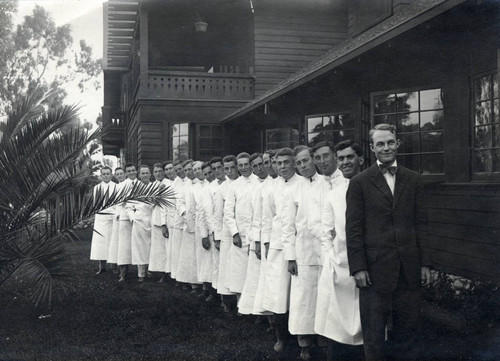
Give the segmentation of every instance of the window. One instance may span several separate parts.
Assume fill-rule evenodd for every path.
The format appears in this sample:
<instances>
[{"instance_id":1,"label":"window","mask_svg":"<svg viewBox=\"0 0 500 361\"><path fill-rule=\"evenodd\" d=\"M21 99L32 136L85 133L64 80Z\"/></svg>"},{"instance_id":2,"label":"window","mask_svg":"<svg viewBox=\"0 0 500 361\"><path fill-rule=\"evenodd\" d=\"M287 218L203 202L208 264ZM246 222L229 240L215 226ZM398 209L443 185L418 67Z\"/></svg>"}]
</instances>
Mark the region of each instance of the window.
<instances>
[{"instance_id":1,"label":"window","mask_svg":"<svg viewBox=\"0 0 500 361\"><path fill-rule=\"evenodd\" d=\"M442 96L442 89L430 89L426 90L398 92L388 92L372 94L372 124L388 123L396 126L398 137L402 142L398 152L398 162L424 175L444 174L443 118L444 119Z\"/></svg>"},{"instance_id":2,"label":"window","mask_svg":"<svg viewBox=\"0 0 500 361\"><path fill-rule=\"evenodd\" d=\"M306 118L307 136L307 144L312 147L319 142L327 140L336 143L347 139L351 139L354 141L356 138L356 128L354 116L352 113L338 113L336 114L331 114L307 116Z\"/></svg>"},{"instance_id":3,"label":"window","mask_svg":"<svg viewBox=\"0 0 500 361\"><path fill-rule=\"evenodd\" d=\"M473 82L473 90L474 94L473 101L473 174L491 175L500 172L500 105L498 85L498 73L488 75L477 78Z\"/></svg>"},{"instance_id":4,"label":"window","mask_svg":"<svg viewBox=\"0 0 500 361\"><path fill-rule=\"evenodd\" d=\"M201 123L198 127L198 148L199 158L202 160L207 161L216 156L222 156L223 152L222 133L222 127L218 125L201 125Z\"/></svg>"},{"instance_id":5,"label":"window","mask_svg":"<svg viewBox=\"0 0 500 361\"><path fill-rule=\"evenodd\" d=\"M173 160L187 160L189 157L189 123L183 123L179 124L173 124L172 129L172 154Z\"/></svg>"},{"instance_id":6,"label":"window","mask_svg":"<svg viewBox=\"0 0 500 361\"><path fill-rule=\"evenodd\" d=\"M277 128L273 129L266 129L266 149L278 149L286 147L292 148L299 144L299 134L298 130L291 128Z\"/></svg>"}]
</instances>

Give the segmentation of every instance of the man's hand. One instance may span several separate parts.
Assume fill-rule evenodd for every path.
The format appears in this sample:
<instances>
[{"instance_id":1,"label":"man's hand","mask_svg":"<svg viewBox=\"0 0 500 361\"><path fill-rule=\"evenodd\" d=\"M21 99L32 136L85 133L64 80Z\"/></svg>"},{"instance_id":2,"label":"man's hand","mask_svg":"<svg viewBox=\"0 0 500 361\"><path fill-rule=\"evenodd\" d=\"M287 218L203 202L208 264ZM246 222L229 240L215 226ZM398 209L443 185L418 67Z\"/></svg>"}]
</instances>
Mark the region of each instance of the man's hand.
<instances>
[{"instance_id":1,"label":"man's hand","mask_svg":"<svg viewBox=\"0 0 500 361\"><path fill-rule=\"evenodd\" d=\"M242 246L242 241L240 236L239 233L235 233L237 234L233 235L233 244L238 247L241 248Z\"/></svg>"},{"instance_id":2,"label":"man's hand","mask_svg":"<svg viewBox=\"0 0 500 361\"><path fill-rule=\"evenodd\" d=\"M266 260L268 258L269 250L269 243L265 243L265 256Z\"/></svg>"},{"instance_id":3,"label":"man's hand","mask_svg":"<svg viewBox=\"0 0 500 361\"><path fill-rule=\"evenodd\" d=\"M216 250L220 251L220 242L222 241L218 240L214 240L214 246Z\"/></svg>"},{"instance_id":4,"label":"man's hand","mask_svg":"<svg viewBox=\"0 0 500 361\"><path fill-rule=\"evenodd\" d=\"M425 266L421 267L421 280L422 286L426 286L430 284L431 282L431 272L429 267Z\"/></svg>"},{"instance_id":5,"label":"man's hand","mask_svg":"<svg viewBox=\"0 0 500 361\"><path fill-rule=\"evenodd\" d=\"M210 248L210 241L208 237L204 237L203 239L202 237L202 245L204 249L209 250Z\"/></svg>"},{"instance_id":6,"label":"man's hand","mask_svg":"<svg viewBox=\"0 0 500 361\"><path fill-rule=\"evenodd\" d=\"M120 217L119 215L116 215L116 219L117 221L121 218Z\"/></svg>"},{"instance_id":7,"label":"man's hand","mask_svg":"<svg viewBox=\"0 0 500 361\"><path fill-rule=\"evenodd\" d=\"M169 238L169 234L167 225L162 225L162 234L164 238Z\"/></svg>"},{"instance_id":8,"label":"man's hand","mask_svg":"<svg viewBox=\"0 0 500 361\"><path fill-rule=\"evenodd\" d=\"M360 270L362 271L359 271L354 274L354 278L356 283L356 287L360 288L364 288L370 286L371 284L371 282L368 271L364 270Z\"/></svg>"},{"instance_id":9,"label":"man's hand","mask_svg":"<svg viewBox=\"0 0 500 361\"><path fill-rule=\"evenodd\" d=\"M294 276L298 275L298 269L297 264L295 260L289 260L288 263L288 272L293 276Z\"/></svg>"},{"instance_id":10,"label":"man's hand","mask_svg":"<svg viewBox=\"0 0 500 361\"><path fill-rule=\"evenodd\" d=\"M261 259L261 243L259 242L255 242L255 250L256 256L260 261Z\"/></svg>"},{"instance_id":11,"label":"man's hand","mask_svg":"<svg viewBox=\"0 0 500 361\"><path fill-rule=\"evenodd\" d=\"M247 248L247 256L249 256L250 252L250 245L248 245Z\"/></svg>"},{"instance_id":12,"label":"man's hand","mask_svg":"<svg viewBox=\"0 0 500 361\"><path fill-rule=\"evenodd\" d=\"M209 233L208 237L210 242L213 242L214 240L214 233L212 232L210 233Z\"/></svg>"}]
</instances>

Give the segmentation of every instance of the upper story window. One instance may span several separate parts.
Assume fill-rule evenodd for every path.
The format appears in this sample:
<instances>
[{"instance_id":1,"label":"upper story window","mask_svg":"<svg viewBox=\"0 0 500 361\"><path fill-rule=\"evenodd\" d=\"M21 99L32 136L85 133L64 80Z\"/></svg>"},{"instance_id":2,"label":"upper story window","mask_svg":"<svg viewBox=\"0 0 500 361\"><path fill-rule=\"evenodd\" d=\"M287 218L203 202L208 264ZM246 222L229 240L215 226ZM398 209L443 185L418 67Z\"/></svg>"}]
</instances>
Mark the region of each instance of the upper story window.
<instances>
[{"instance_id":1,"label":"upper story window","mask_svg":"<svg viewBox=\"0 0 500 361\"><path fill-rule=\"evenodd\" d=\"M292 148L299 144L299 134L298 130L291 128L277 128L273 129L266 129L266 149L278 149L286 147Z\"/></svg>"},{"instance_id":2,"label":"upper story window","mask_svg":"<svg viewBox=\"0 0 500 361\"><path fill-rule=\"evenodd\" d=\"M173 160L187 160L189 157L189 123L181 123L177 124L172 124L172 137L171 141L172 147L172 153Z\"/></svg>"},{"instance_id":3,"label":"upper story window","mask_svg":"<svg viewBox=\"0 0 500 361\"><path fill-rule=\"evenodd\" d=\"M489 176L500 172L500 104L497 73L493 73L473 79L473 173L480 176L483 175Z\"/></svg>"},{"instance_id":4,"label":"upper story window","mask_svg":"<svg viewBox=\"0 0 500 361\"><path fill-rule=\"evenodd\" d=\"M443 126L444 115L443 106L443 94L442 89L428 89L424 90L372 93L372 124L387 123L395 125L401 144L398 153L398 162L413 170L425 175L444 174L444 159Z\"/></svg>"},{"instance_id":5,"label":"upper story window","mask_svg":"<svg viewBox=\"0 0 500 361\"><path fill-rule=\"evenodd\" d=\"M336 113L334 114L329 114L306 116L307 138L307 144L311 147L322 141L330 141L335 144L343 140L349 139L356 140L356 128L354 116L352 113Z\"/></svg>"},{"instance_id":6,"label":"upper story window","mask_svg":"<svg viewBox=\"0 0 500 361\"><path fill-rule=\"evenodd\" d=\"M197 136L198 145L199 159L207 161L216 156L221 156L223 153L223 144L222 127L219 125L211 125L200 124L198 127L198 138Z\"/></svg>"}]
</instances>

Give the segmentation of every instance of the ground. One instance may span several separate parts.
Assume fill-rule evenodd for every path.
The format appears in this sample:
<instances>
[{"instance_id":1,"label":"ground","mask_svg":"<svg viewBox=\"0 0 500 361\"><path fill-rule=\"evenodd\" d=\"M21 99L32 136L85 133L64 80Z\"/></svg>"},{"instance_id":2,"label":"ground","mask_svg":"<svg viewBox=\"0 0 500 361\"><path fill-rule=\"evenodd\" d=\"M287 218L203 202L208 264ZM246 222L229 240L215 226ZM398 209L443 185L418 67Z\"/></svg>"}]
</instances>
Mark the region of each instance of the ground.
<instances>
[{"instance_id":1,"label":"ground","mask_svg":"<svg viewBox=\"0 0 500 361\"><path fill-rule=\"evenodd\" d=\"M50 310L35 309L21 298L7 293L0 293L0 360L298 360L299 350L296 344L291 344L281 356L273 352L274 335L265 331L268 324L254 324L255 318L250 316L239 316L234 312L229 314L223 313L218 302L208 304L169 282L165 284L158 284L152 280L139 285L133 277L128 284L118 284L116 275L109 271L96 277L96 263L88 260L90 245L88 234L82 241L69 243L68 248L77 269L71 289L61 300L56 300ZM425 325L425 336L422 341L422 347L428 360L500 360L499 333L495 333L495 327L467 336L434 326ZM317 359L322 359L322 355L318 350L315 354Z\"/></svg>"}]
</instances>

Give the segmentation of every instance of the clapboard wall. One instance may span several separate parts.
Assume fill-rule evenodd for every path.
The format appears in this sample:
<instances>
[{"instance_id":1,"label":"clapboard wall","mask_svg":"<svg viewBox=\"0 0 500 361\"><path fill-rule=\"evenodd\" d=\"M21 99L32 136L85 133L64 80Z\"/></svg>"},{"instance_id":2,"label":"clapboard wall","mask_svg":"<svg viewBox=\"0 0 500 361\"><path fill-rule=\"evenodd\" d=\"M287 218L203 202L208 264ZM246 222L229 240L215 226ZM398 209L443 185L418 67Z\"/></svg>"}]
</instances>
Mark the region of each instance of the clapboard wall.
<instances>
[{"instance_id":1,"label":"clapboard wall","mask_svg":"<svg viewBox=\"0 0 500 361\"><path fill-rule=\"evenodd\" d=\"M255 48L254 52L255 96L260 96L283 80L299 70L324 53L347 38L348 24L347 9L338 9L330 11L326 9L320 9L316 12L284 12L274 8L256 7L254 25L254 36Z\"/></svg>"}]
</instances>

